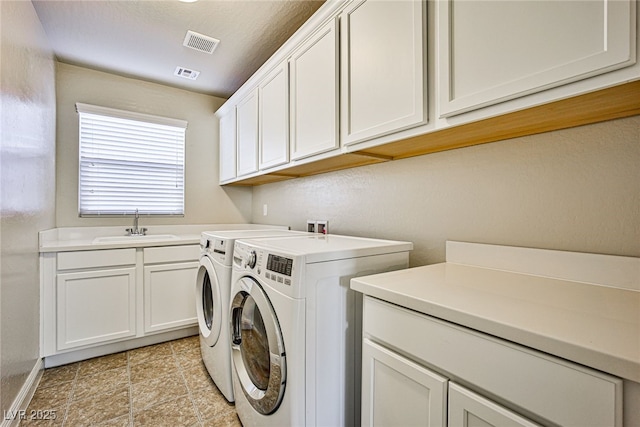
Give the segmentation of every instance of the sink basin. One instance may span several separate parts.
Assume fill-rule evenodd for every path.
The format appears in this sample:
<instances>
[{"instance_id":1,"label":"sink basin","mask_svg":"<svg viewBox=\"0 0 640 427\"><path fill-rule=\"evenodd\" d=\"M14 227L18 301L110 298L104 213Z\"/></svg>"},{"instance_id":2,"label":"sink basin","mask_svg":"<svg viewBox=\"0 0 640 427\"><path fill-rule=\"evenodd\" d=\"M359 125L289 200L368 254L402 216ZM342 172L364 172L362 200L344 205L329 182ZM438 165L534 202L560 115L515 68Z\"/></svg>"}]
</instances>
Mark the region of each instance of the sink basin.
<instances>
[{"instance_id":1,"label":"sink basin","mask_svg":"<svg viewBox=\"0 0 640 427\"><path fill-rule=\"evenodd\" d=\"M98 237L93 240L93 243L119 243L142 242L172 240L178 239L178 237L174 235L166 234L160 235L141 235L129 236L125 235L123 236L116 236Z\"/></svg>"}]
</instances>

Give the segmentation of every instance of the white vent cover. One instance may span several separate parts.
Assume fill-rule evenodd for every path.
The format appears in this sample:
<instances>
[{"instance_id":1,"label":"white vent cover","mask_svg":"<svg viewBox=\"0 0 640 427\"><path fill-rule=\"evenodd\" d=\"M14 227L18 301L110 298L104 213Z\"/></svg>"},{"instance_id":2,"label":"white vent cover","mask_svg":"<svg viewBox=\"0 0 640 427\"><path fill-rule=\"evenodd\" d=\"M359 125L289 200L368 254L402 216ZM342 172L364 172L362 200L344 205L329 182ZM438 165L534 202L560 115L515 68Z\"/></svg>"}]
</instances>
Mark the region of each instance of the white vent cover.
<instances>
[{"instance_id":1,"label":"white vent cover","mask_svg":"<svg viewBox=\"0 0 640 427\"><path fill-rule=\"evenodd\" d=\"M212 54L215 49L220 42L220 40L188 30L185 38L183 44L185 46L205 53Z\"/></svg>"},{"instance_id":2,"label":"white vent cover","mask_svg":"<svg viewBox=\"0 0 640 427\"><path fill-rule=\"evenodd\" d=\"M192 80L196 80L200 73L201 72L178 66L175 71L174 75L186 78Z\"/></svg>"}]
</instances>

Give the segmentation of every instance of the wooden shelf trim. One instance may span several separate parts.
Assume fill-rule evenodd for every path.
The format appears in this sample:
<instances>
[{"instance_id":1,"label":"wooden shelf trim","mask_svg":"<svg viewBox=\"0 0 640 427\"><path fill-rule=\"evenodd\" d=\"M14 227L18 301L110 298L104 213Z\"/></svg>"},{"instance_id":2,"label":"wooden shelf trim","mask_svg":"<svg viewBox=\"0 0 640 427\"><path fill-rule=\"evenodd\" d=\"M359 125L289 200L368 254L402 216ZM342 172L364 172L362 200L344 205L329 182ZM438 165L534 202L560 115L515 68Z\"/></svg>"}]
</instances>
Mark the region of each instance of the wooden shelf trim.
<instances>
[{"instance_id":1,"label":"wooden shelf trim","mask_svg":"<svg viewBox=\"0 0 640 427\"><path fill-rule=\"evenodd\" d=\"M372 164L498 141L632 116L640 115L640 80L515 112L462 125L456 126L358 151L338 155L313 162L292 166L284 169L234 182L228 185L252 186Z\"/></svg>"},{"instance_id":2,"label":"wooden shelf trim","mask_svg":"<svg viewBox=\"0 0 640 427\"><path fill-rule=\"evenodd\" d=\"M358 152L388 156L394 160L503 140L616 119L640 114L640 80L606 89L495 117L401 140Z\"/></svg>"}]
</instances>

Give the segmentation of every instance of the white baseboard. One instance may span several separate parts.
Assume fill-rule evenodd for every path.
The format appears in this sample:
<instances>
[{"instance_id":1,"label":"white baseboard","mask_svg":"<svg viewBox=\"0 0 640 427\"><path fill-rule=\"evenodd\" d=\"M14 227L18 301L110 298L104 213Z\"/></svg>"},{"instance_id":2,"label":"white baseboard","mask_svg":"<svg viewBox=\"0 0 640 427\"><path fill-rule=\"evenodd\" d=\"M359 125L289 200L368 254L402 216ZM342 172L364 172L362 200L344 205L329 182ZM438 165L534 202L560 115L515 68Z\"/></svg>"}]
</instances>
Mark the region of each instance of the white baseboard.
<instances>
[{"instance_id":1,"label":"white baseboard","mask_svg":"<svg viewBox=\"0 0 640 427\"><path fill-rule=\"evenodd\" d=\"M38 358L36 362L20 391L14 400L10 408L4 412L1 427L13 427L18 426L21 418L21 414L26 414L26 410L35 392L42 375L44 367L44 363L42 358Z\"/></svg>"},{"instance_id":2,"label":"white baseboard","mask_svg":"<svg viewBox=\"0 0 640 427\"><path fill-rule=\"evenodd\" d=\"M44 357L44 364L45 368L55 367L109 354L127 351L132 349L178 339L199 334L199 330L198 326L194 326L167 332L159 333L140 338L129 339L118 342L91 347L78 350L69 351L62 353Z\"/></svg>"}]
</instances>

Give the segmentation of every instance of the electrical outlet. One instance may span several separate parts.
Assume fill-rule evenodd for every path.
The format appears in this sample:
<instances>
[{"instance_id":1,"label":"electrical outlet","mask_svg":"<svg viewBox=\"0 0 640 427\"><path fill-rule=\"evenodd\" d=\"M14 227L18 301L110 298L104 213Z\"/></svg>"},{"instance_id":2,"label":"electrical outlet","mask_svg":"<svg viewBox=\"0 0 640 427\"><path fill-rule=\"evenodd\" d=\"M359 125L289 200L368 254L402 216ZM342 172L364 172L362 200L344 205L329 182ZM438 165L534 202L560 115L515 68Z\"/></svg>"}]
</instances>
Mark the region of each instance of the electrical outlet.
<instances>
[{"instance_id":1,"label":"electrical outlet","mask_svg":"<svg viewBox=\"0 0 640 427\"><path fill-rule=\"evenodd\" d=\"M267 204L263 204L263 216L267 216L268 214L268 206Z\"/></svg>"},{"instance_id":2,"label":"electrical outlet","mask_svg":"<svg viewBox=\"0 0 640 427\"><path fill-rule=\"evenodd\" d=\"M316 221L311 220L307 220L307 231L311 233L315 233L316 231Z\"/></svg>"}]
</instances>

